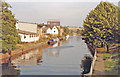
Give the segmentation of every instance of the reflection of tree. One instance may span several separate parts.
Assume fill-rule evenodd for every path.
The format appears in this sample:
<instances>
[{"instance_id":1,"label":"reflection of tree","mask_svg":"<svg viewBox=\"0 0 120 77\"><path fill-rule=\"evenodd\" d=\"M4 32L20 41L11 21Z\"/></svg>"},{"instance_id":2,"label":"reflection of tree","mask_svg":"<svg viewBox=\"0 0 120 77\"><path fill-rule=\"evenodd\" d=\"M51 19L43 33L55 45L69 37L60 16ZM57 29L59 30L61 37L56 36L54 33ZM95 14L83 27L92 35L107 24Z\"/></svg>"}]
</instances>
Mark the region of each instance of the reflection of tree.
<instances>
[{"instance_id":1,"label":"reflection of tree","mask_svg":"<svg viewBox=\"0 0 120 77\"><path fill-rule=\"evenodd\" d=\"M42 53L45 48L48 48L48 45L43 45L38 48L37 59L37 63L42 63L43 62L42 59L42 54L44 53Z\"/></svg>"},{"instance_id":2,"label":"reflection of tree","mask_svg":"<svg viewBox=\"0 0 120 77\"><path fill-rule=\"evenodd\" d=\"M38 50L37 59L37 63L42 63L42 60L41 62L42 58L42 54L43 48L41 46Z\"/></svg>"},{"instance_id":3,"label":"reflection of tree","mask_svg":"<svg viewBox=\"0 0 120 77\"><path fill-rule=\"evenodd\" d=\"M19 75L20 75L20 70L15 68L18 68L12 63L11 62L11 56L9 59L9 62L5 63L2 64L2 74L3 76L2 77L6 76L4 75L14 75L16 77ZM13 77L14 76L12 76L12 77Z\"/></svg>"}]
</instances>

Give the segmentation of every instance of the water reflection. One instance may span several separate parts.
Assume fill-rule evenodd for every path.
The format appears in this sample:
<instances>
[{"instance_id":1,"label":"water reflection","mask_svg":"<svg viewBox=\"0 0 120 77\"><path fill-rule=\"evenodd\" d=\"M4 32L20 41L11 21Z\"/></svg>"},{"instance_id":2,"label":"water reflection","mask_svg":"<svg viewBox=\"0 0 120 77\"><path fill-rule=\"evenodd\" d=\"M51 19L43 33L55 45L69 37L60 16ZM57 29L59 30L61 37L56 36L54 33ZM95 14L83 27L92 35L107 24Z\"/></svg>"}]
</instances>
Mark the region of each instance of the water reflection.
<instances>
[{"instance_id":1,"label":"water reflection","mask_svg":"<svg viewBox=\"0 0 120 77\"><path fill-rule=\"evenodd\" d=\"M43 62L42 59L42 54L43 48L39 48L38 51L39 49L37 56L37 63L42 63Z\"/></svg>"},{"instance_id":2,"label":"water reflection","mask_svg":"<svg viewBox=\"0 0 120 77\"><path fill-rule=\"evenodd\" d=\"M47 47L47 46L43 47L40 47L34 50L31 50L31 51L20 56L18 58L12 59L12 57L8 58L10 59L4 62L6 63L2 63L2 75L17 75L15 76L20 75L20 71L21 67L19 66L30 66L37 65L39 62L39 64L43 62L42 59L42 53L43 49Z\"/></svg>"},{"instance_id":3,"label":"water reflection","mask_svg":"<svg viewBox=\"0 0 120 77\"><path fill-rule=\"evenodd\" d=\"M75 47L73 46L58 46L60 47L56 47L48 48L49 50L52 49L59 49L70 48Z\"/></svg>"},{"instance_id":4,"label":"water reflection","mask_svg":"<svg viewBox=\"0 0 120 77\"><path fill-rule=\"evenodd\" d=\"M29 53L24 54L18 58L17 58L13 60L12 59L12 63L14 63L18 65L19 66L32 66L37 64L37 56L38 50L34 50L36 51L27 52Z\"/></svg>"},{"instance_id":5,"label":"water reflection","mask_svg":"<svg viewBox=\"0 0 120 77\"><path fill-rule=\"evenodd\" d=\"M11 58L10 56L9 61L8 63L3 63L2 66L2 75L16 75L16 76L17 77L17 75L21 75L20 74L20 69L16 67L18 66L14 63L11 63Z\"/></svg>"},{"instance_id":6,"label":"water reflection","mask_svg":"<svg viewBox=\"0 0 120 77\"><path fill-rule=\"evenodd\" d=\"M52 46L52 47L45 49L44 53L45 51L47 55L50 56L57 56L55 57L59 56L60 52L60 49L56 48L62 45L62 42L58 42L53 45Z\"/></svg>"},{"instance_id":7,"label":"water reflection","mask_svg":"<svg viewBox=\"0 0 120 77\"><path fill-rule=\"evenodd\" d=\"M78 37L71 37L66 41L59 42L53 45L52 44L49 48L47 45L42 47L42 46L37 48L37 49L32 50L15 59L11 60L10 61L8 65L4 64L3 67L5 67L4 69L11 71L7 68L11 68L11 64L13 68L14 65L14 70L16 70L17 71L19 67L19 73L15 73L18 75L80 75L80 63L81 59L85 56L83 55L89 52L88 51L87 47L82 40ZM7 71L3 71L5 75L6 72ZM14 75L13 73L12 75Z\"/></svg>"}]
</instances>

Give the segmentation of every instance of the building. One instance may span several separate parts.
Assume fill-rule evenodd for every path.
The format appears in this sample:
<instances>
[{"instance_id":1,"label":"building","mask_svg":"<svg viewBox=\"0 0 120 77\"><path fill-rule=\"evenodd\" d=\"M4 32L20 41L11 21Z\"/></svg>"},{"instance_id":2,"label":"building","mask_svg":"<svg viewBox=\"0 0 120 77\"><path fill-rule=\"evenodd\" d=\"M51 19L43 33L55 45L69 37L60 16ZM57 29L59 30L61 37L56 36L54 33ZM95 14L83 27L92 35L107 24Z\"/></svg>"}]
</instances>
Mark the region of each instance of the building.
<instances>
[{"instance_id":1,"label":"building","mask_svg":"<svg viewBox=\"0 0 120 77\"><path fill-rule=\"evenodd\" d=\"M61 35L62 37L62 31L61 33L62 29L60 29L60 26L48 26L43 28L42 27L42 32L43 34L47 34L48 36L48 34L57 35Z\"/></svg>"},{"instance_id":2,"label":"building","mask_svg":"<svg viewBox=\"0 0 120 77\"><path fill-rule=\"evenodd\" d=\"M39 40L38 27L36 23L31 23L21 22L17 22L16 24L16 28L20 36L22 42L34 42Z\"/></svg>"},{"instance_id":3,"label":"building","mask_svg":"<svg viewBox=\"0 0 120 77\"><path fill-rule=\"evenodd\" d=\"M47 25L54 26L52 25L59 26L60 26L60 20L48 20L47 23Z\"/></svg>"},{"instance_id":4,"label":"building","mask_svg":"<svg viewBox=\"0 0 120 77\"><path fill-rule=\"evenodd\" d=\"M63 31L60 25L60 20L48 20L47 23L48 24L44 26L47 28L43 28L45 33L47 34L58 35L62 36ZM45 32L45 30L46 30L46 31Z\"/></svg>"},{"instance_id":5,"label":"building","mask_svg":"<svg viewBox=\"0 0 120 77\"><path fill-rule=\"evenodd\" d=\"M48 19L47 24L42 23L44 24L38 24L38 30L39 38L42 38L47 37L51 34L52 35L57 35L62 36L63 30L60 25L60 21L58 20L49 20Z\"/></svg>"}]
</instances>

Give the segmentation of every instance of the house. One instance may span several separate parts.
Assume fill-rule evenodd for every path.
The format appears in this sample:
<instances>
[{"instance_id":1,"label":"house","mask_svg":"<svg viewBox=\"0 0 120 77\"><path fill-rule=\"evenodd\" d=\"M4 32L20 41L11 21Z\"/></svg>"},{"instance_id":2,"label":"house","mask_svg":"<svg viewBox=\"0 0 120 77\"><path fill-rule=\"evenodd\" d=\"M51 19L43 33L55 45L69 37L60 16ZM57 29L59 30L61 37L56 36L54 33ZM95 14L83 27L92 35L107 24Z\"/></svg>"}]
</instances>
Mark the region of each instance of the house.
<instances>
[{"instance_id":1,"label":"house","mask_svg":"<svg viewBox=\"0 0 120 77\"><path fill-rule=\"evenodd\" d=\"M58 35L59 33L59 28L58 30L57 26L51 26L47 29L47 33L55 35Z\"/></svg>"},{"instance_id":2,"label":"house","mask_svg":"<svg viewBox=\"0 0 120 77\"><path fill-rule=\"evenodd\" d=\"M44 24L38 24L38 33L40 38L48 37L50 34L54 35L58 35L62 36L63 30L60 25L60 21L58 20L49 20L48 19L47 24L42 23Z\"/></svg>"},{"instance_id":3,"label":"house","mask_svg":"<svg viewBox=\"0 0 120 77\"><path fill-rule=\"evenodd\" d=\"M39 40L39 38L38 29L37 31L38 27L36 23L32 23L22 22L17 22L16 24L16 28L18 32L18 33L20 36L22 42L34 42Z\"/></svg>"},{"instance_id":4,"label":"house","mask_svg":"<svg viewBox=\"0 0 120 77\"><path fill-rule=\"evenodd\" d=\"M44 26L47 28L42 28L47 31L43 31L45 32L43 33L55 35L59 35L62 36L63 31L60 25L60 20L48 20L47 23L48 24Z\"/></svg>"},{"instance_id":5,"label":"house","mask_svg":"<svg viewBox=\"0 0 120 77\"><path fill-rule=\"evenodd\" d=\"M48 20L47 22L47 26L48 25L54 26L52 25L60 26L60 20L55 20L51 19L53 20Z\"/></svg>"},{"instance_id":6,"label":"house","mask_svg":"<svg viewBox=\"0 0 120 77\"><path fill-rule=\"evenodd\" d=\"M59 35L60 33L60 28L57 27L59 26L48 26L43 28L42 29L42 33L45 34L46 34Z\"/></svg>"}]
</instances>

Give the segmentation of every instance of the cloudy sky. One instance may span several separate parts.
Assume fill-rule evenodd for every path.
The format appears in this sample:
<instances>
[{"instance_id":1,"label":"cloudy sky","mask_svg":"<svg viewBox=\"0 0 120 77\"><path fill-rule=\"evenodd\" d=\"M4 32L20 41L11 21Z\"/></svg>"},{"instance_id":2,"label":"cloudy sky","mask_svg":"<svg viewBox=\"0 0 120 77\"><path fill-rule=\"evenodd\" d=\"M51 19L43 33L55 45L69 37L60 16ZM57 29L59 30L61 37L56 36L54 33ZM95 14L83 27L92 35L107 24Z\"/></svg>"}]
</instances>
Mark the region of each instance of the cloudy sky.
<instances>
[{"instance_id":1,"label":"cloudy sky","mask_svg":"<svg viewBox=\"0 0 120 77\"><path fill-rule=\"evenodd\" d=\"M45 23L48 21L46 20L53 19L60 19L61 23L61 25L66 26L78 26L78 27L82 26L83 22L83 21L88 13L98 5L101 0L88 0L84 0L84 3L83 0L6 0L4 1L8 2L10 5L11 3L12 9L11 9L15 15L16 18L20 21L28 22L39 23ZM120 0L106 0L113 3L116 5L118 5L118 1ZM105 0L102 0L103 1ZM113 1L115 2L112 2Z\"/></svg>"}]
</instances>

